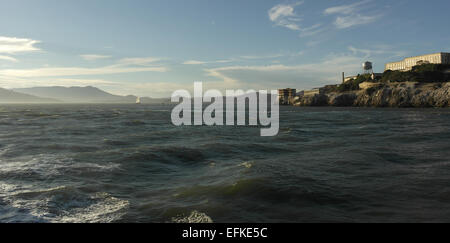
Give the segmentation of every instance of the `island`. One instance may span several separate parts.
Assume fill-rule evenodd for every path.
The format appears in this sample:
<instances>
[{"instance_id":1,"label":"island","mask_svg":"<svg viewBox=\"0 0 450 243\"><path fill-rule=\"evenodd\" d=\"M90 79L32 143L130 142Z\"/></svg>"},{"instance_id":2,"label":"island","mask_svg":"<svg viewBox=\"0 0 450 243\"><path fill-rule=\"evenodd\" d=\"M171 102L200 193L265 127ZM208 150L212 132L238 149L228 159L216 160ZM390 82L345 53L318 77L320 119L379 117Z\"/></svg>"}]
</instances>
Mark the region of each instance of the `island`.
<instances>
[{"instance_id":1,"label":"island","mask_svg":"<svg viewBox=\"0 0 450 243\"><path fill-rule=\"evenodd\" d=\"M338 85L330 85L312 90L298 92L294 89L285 89L279 90L280 104L284 105L303 106L345 106L368 107L415 107L419 108L430 107L450 107L450 64L440 62L438 63L432 63L423 60L414 63L415 65L407 66L400 63L390 63L386 64L387 70L383 73L368 73L362 74L352 77L347 77L343 76L343 82ZM406 63L410 63L406 58Z\"/></svg>"}]
</instances>

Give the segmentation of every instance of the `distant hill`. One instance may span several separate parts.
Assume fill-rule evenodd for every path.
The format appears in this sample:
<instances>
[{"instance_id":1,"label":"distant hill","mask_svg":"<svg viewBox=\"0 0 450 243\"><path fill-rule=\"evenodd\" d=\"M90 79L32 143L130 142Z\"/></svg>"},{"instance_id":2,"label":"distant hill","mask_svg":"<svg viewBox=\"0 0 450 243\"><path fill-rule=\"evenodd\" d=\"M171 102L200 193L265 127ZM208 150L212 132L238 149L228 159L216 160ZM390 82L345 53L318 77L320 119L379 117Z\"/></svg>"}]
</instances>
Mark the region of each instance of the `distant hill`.
<instances>
[{"instance_id":1,"label":"distant hill","mask_svg":"<svg viewBox=\"0 0 450 243\"><path fill-rule=\"evenodd\" d=\"M43 97L48 98L60 100L64 102L71 103L135 103L137 98L137 97L132 95L126 96L113 95L98 88L90 86L84 87L66 87L54 86L52 87L43 87L25 88L13 89L14 91L35 96ZM167 103L171 100L167 99L156 99L144 97L145 98L141 98L141 103L147 104L154 103Z\"/></svg>"},{"instance_id":2,"label":"distant hill","mask_svg":"<svg viewBox=\"0 0 450 243\"><path fill-rule=\"evenodd\" d=\"M60 101L55 99L47 98L43 98L27 94L25 94L5 89L0 88L0 103L57 103L62 101Z\"/></svg>"}]
</instances>

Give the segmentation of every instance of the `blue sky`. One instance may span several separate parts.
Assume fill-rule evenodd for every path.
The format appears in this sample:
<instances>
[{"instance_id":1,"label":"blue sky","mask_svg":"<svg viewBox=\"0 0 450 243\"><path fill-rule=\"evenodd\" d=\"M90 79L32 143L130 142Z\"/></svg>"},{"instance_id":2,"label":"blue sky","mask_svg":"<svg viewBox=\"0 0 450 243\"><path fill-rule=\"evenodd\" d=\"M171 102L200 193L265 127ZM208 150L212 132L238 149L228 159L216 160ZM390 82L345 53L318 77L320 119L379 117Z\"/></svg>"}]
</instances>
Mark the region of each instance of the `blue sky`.
<instances>
[{"instance_id":1,"label":"blue sky","mask_svg":"<svg viewBox=\"0 0 450 243\"><path fill-rule=\"evenodd\" d=\"M273 89L287 87L306 89L339 82L340 72L345 71L348 75L359 73L362 61L374 61L375 71L383 71L384 63L416 55L450 50L450 35L446 27L450 22L450 0L419 1L415 0L320 0L288 1L254 0L75 0L71 1L51 0L0 0L0 87L9 88L57 85L66 86L96 86L113 93L158 97L167 97L177 89L192 89L194 81L203 81L206 88L227 89Z\"/></svg>"}]
</instances>

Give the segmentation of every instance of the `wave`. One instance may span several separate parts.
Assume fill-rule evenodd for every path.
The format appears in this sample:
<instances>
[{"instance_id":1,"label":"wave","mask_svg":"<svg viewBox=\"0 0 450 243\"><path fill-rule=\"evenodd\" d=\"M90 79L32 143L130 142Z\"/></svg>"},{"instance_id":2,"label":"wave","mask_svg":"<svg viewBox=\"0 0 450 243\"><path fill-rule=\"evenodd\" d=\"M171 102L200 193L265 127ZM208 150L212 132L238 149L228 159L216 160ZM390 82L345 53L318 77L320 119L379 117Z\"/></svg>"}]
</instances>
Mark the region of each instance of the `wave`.
<instances>
[{"instance_id":1,"label":"wave","mask_svg":"<svg viewBox=\"0 0 450 243\"><path fill-rule=\"evenodd\" d=\"M20 178L23 176L35 176L48 178L55 176L71 174L99 173L110 172L120 169L120 164L114 163L102 163L102 164L82 162L77 162L70 158L47 154L42 154L40 155L19 157L14 159L14 161L1 161L0 171L0 175L5 178Z\"/></svg>"},{"instance_id":2,"label":"wave","mask_svg":"<svg viewBox=\"0 0 450 243\"><path fill-rule=\"evenodd\" d=\"M83 193L73 187L60 186L48 189L34 190L25 190L2 198L8 205L4 211L14 211L14 217L1 220L8 222L52 222L75 223L105 223L114 222L121 219L126 213L129 206L129 201L118 199L105 192L90 194Z\"/></svg>"},{"instance_id":3,"label":"wave","mask_svg":"<svg viewBox=\"0 0 450 243\"><path fill-rule=\"evenodd\" d=\"M57 151L61 151L80 152L94 152L100 150L100 148L96 146L73 145L70 144L48 144L50 145L36 146L31 146L29 147L45 151L52 150Z\"/></svg>"},{"instance_id":4,"label":"wave","mask_svg":"<svg viewBox=\"0 0 450 243\"><path fill-rule=\"evenodd\" d=\"M216 197L231 196L237 196L241 195L244 196L254 192L256 192L265 187L266 182L262 179L241 179L234 182L230 182L226 184L204 185L198 185L190 187L177 189L177 192L174 194L175 198L180 199L194 197L200 197L204 196L208 197L212 196Z\"/></svg>"},{"instance_id":5,"label":"wave","mask_svg":"<svg viewBox=\"0 0 450 243\"><path fill-rule=\"evenodd\" d=\"M142 147L131 149L124 150L121 152L125 154L125 156L119 160L122 161L146 162L150 161L157 162L166 162L170 163L179 162L192 163L204 161L206 157L202 151L198 149L194 149L185 147L173 146L150 146L148 147Z\"/></svg>"},{"instance_id":6,"label":"wave","mask_svg":"<svg viewBox=\"0 0 450 243\"><path fill-rule=\"evenodd\" d=\"M171 221L171 222L176 223L190 223L188 224L197 223L213 223L213 220L209 216L204 213L202 213L197 211L193 211L187 216L183 216L173 217Z\"/></svg>"}]
</instances>

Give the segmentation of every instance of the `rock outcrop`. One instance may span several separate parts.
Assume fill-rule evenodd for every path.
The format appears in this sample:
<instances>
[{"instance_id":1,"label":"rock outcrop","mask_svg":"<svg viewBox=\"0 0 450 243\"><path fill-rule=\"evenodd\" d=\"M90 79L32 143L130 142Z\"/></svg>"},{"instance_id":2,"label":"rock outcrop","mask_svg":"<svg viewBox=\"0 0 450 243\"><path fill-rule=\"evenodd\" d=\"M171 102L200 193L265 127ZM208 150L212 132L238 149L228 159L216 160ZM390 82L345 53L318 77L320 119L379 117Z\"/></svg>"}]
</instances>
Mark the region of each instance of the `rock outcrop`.
<instances>
[{"instance_id":1,"label":"rock outcrop","mask_svg":"<svg viewBox=\"0 0 450 243\"><path fill-rule=\"evenodd\" d=\"M351 106L374 107L450 107L450 83L419 83L405 82L403 83L391 83L366 86L362 89L357 91L339 92L332 92L317 94L310 96L299 97L296 102L295 106Z\"/></svg>"}]
</instances>

